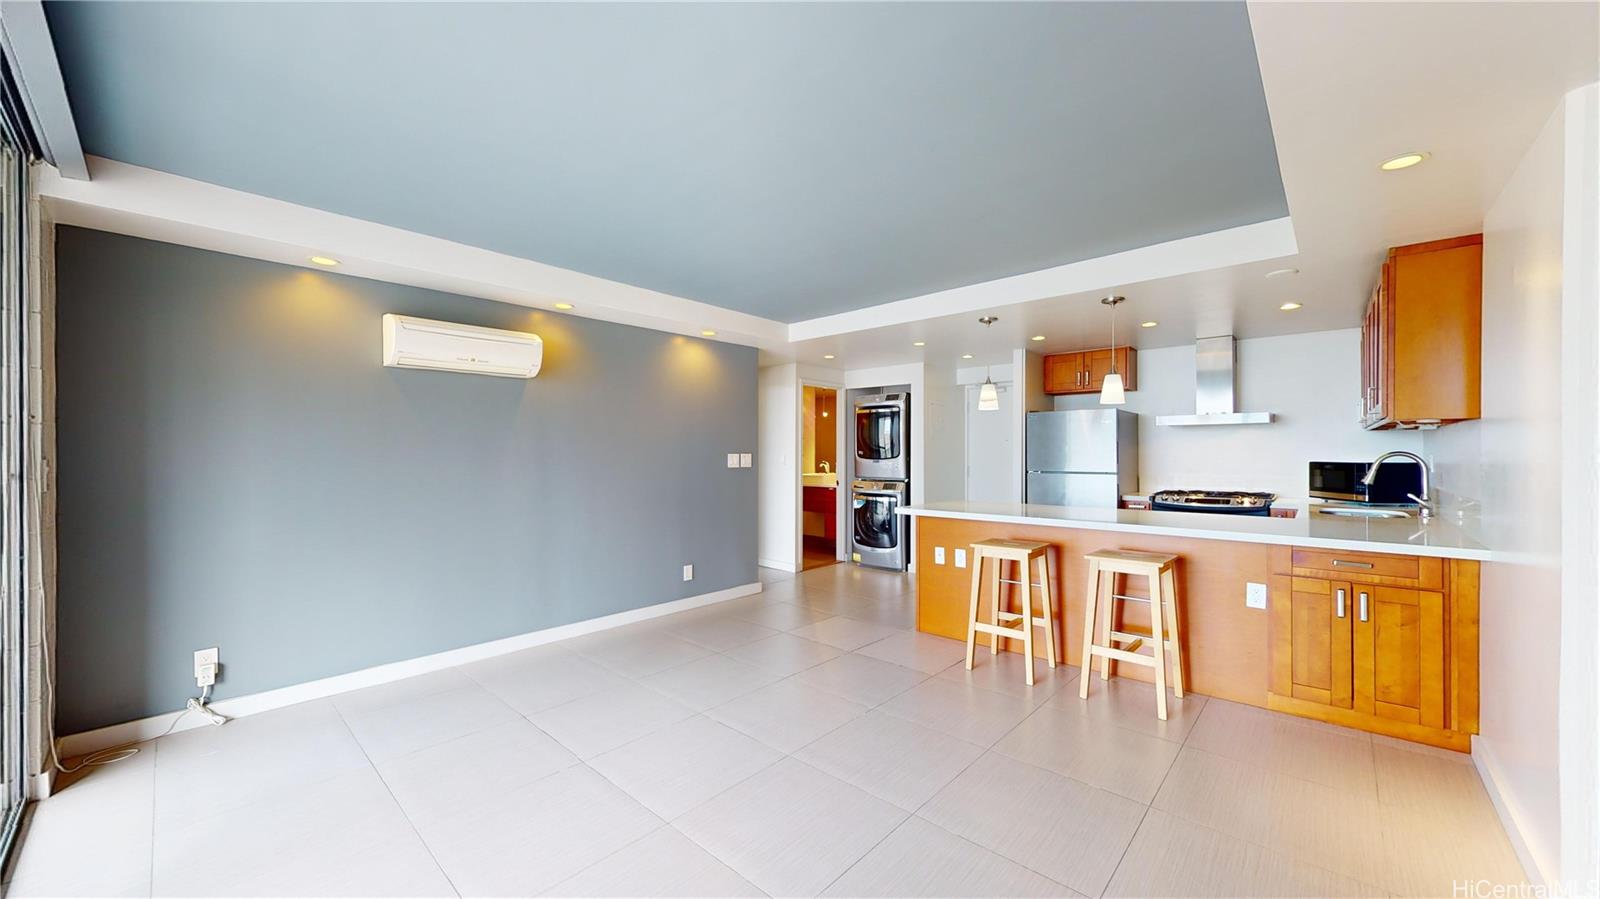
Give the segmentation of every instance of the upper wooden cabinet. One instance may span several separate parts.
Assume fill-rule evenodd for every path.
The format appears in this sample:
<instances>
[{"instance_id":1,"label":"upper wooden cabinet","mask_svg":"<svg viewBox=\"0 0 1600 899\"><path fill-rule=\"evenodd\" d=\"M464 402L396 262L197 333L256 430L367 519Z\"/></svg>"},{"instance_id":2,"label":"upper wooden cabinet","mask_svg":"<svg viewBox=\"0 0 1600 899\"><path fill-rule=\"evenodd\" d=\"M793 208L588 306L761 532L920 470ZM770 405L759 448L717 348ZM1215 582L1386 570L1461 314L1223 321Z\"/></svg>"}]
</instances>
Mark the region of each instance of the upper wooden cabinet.
<instances>
[{"instance_id":1,"label":"upper wooden cabinet","mask_svg":"<svg viewBox=\"0 0 1600 899\"><path fill-rule=\"evenodd\" d=\"M1362 425L1368 429L1444 424L1480 417L1482 235L1468 236L1392 248L1369 300L1362 328Z\"/></svg>"},{"instance_id":2,"label":"upper wooden cabinet","mask_svg":"<svg viewBox=\"0 0 1600 899\"><path fill-rule=\"evenodd\" d=\"M1122 346L1113 350L1109 348L1070 353L1053 354L1043 358L1043 376L1044 392L1048 394L1070 394L1097 393L1101 390L1105 376L1111 371L1113 358L1127 392L1137 388L1137 353L1132 347Z\"/></svg>"}]
</instances>

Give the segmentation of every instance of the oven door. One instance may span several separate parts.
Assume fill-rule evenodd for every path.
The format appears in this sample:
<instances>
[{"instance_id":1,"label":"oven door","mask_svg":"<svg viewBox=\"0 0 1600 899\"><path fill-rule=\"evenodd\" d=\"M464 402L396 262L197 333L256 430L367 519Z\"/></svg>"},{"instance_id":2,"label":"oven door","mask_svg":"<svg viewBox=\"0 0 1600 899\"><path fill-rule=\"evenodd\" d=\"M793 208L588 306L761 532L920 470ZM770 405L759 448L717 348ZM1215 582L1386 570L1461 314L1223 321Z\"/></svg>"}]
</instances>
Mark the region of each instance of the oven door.
<instances>
[{"instance_id":1,"label":"oven door","mask_svg":"<svg viewBox=\"0 0 1600 899\"><path fill-rule=\"evenodd\" d=\"M902 570L905 566L905 552L902 528L904 524L902 517L895 513L903 500L898 492L880 491L855 491L852 497L852 541L855 560L864 565Z\"/></svg>"},{"instance_id":2,"label":"oven door","mask_svg":"<svg viewBox=\"0 0 1600 899\"><path fill-rule=\"evenodd\" d=\"M856 407L855 476L862 478L899 480L908 478L908 448L906 444L906 407L902 402L859 403Z\"/></svg>"}]
</instances>

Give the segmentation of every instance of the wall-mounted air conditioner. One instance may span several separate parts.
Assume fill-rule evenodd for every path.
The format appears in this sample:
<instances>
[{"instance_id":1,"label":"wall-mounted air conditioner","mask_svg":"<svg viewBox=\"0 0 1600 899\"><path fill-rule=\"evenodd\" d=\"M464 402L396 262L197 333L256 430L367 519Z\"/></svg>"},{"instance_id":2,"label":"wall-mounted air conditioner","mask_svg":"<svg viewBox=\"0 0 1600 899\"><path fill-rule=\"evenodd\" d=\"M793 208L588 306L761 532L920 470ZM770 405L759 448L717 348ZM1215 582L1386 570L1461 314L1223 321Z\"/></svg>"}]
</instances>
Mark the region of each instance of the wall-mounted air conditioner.
<instances>
[{"instance_id":1,"label":"wall-mounted air conditioner","mask_svg":"<svg viewBox=\"0 0 1600 899\"><path fill-rule=\"evenodd\" d=\"M542 362L542 339L535 334L444 322L390 313L383 316L383 364L387 367L426 369L528 379L537 376Z\"/></svg>"}]
</instances>

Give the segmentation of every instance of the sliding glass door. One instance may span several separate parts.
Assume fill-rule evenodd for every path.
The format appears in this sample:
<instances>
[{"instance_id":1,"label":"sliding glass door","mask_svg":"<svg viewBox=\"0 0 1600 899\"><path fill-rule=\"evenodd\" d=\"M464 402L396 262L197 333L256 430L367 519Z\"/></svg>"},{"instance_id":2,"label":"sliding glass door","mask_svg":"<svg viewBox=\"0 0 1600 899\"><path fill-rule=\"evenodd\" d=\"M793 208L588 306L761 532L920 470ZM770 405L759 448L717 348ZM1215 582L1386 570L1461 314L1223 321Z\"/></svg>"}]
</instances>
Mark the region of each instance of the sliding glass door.
<instances>
[{"instance_id":1,"label":"sliding glass door","mask_svg":"<svg viewBox=\"0 0 1600 899\"><path fill-rule=\"evenodd\" d=\"M29 438L27 332L28 325L27 258L27 161L15 129L14 106L6 102L0 136L0 862L9 854L26 798L26 728L27 698L24 679L26 645L23 629L28 597L27 560L25 466Z\"/></svg>"}]
</instances>

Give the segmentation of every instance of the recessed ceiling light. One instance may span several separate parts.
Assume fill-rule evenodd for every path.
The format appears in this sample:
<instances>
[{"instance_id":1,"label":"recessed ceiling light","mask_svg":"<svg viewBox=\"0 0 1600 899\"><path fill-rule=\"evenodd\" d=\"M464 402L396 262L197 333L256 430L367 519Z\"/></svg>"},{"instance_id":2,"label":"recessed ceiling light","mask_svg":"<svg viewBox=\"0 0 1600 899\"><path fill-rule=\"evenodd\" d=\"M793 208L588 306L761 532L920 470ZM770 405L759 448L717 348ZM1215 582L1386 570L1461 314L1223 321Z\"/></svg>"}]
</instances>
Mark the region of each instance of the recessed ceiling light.
<instances>
[{"instance_id":1,"label":"recessed ceiling light","mask_svg":"<svg viewBox=\"0 0 1600 899\"><path fill-rule=\"evenodd\" d=\"M974 358L973 354L964 354L960 357L964 360L969 360Z\"/></svg>"},{"instance_id":2,"label":"recessed ceiling light","mask_svg":"<svg viewBox=\"0 0 1600 899\"><path fill-rule=\"evenodd\" d=\"M823 359L827 360L831 360L835 359L835 354L824 354Z\"/></svg>"},{"instance_id":3,"label":"recessed ceiling light","mask_svg":"<svg viewBox=\"0 0 1600 899\"><path fill-rule=\"evenodd\" d=\"M1400 155L1387 160L1380 164L1380 169L1384 171L1396 171L1411 167L1426 161L1431 155L1426 152L1413 152Z\"/></svg>"},{"instance_id":4,"label":"recessed ceiling light","mask_svg":"<svg viewBox=\"0 0 1600 899\"><path fill-rule=\"evenodd\" d=\"M1035 342L1040 342L1046 339L1045 335L1035 335L1031 337L1031 340Z\"/></svg>"},{"instance_id":5,"label":"recessed ceiling light","mask_svg":"<svg viewBox=\"0 0 1600 899\"><path fill-rule=\"evenodd\" d=\"M1159 322L1152 320L1141 322L1141 328L1152 328L1157 326Z\"/></svg>"},{"instance_id":6,"label":"recessed ceiling light","mask_svg":"<svg viewBox=\"0 0 1600 899\"><path fill-rule=\"evenodd\" d=\"M1302 304L1295 302L1287 302L1280 305L1280 310L1289 311L1297 310L1302 308Z\"/></svg>"},{"instance_id":7,"label":"recessed ceiling light","mask_svg":"<svg viewBox=\"0 0 1600 899\"><path fill-rule=\"evenodd\" d=\"M1299 273L1298 268L1283 268L1268 272L1264 277L1269 279L1294 275Z\"/></svg>"},{"instance_id":8,"label":"recessed ceiling light","mask_svg":"<svg viewBox=\"0 0 1600 899\"><path fill-rule=\"evenodd\" d=\"M309 257L309 261L314 264L321 266L328 267L338 266L340 261L332 257L317 255Z\"/></svg>"},{"instance_id":9,"label":"recessed ceiling light","mask_svg":"<svg viewBox=\"0 0 1600 899\"><path fill-rule=\"evenodd\" d=\"M700 330L700 334L705 337L713 337L718 333L714 330L708 329Z\"/></svg>"},{"instance_id":10,"label":"recessed ceiling light","mask_svg":"<svg viewBox=\"0 0 1600 899\"><path fill-rule=\"evenodd\" d=\"M563 311L571 310L574 308L573 304L564 302L558 302L553 305L555 309Z\"/></svg>"},{"instance_id":11,"label":"recessed ceiling light","mask_svg":"<svg viewBox=\"0 0 1600 899\"><path fill-rule=\"evenodd\" d=\"M914 347L925 347L927 342L923 341L914 341L913 344Z\"/></svg>"}]
</instances>

